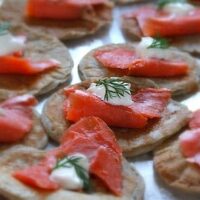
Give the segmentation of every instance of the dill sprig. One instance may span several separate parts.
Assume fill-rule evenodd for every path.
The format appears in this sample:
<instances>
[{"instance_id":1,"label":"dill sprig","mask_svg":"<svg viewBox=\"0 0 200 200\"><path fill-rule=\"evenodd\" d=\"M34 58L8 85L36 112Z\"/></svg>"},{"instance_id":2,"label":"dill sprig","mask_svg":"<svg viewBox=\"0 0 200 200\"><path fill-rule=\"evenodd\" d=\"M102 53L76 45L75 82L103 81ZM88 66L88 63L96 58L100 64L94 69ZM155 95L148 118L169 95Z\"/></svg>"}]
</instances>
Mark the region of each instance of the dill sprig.
<instances>
[{"instance_id":1,"label":"dill sprig","mask_svg":"<svg viewBox=\"0 0 200 200\"><path fill-rule=\"evenodd\" d=\"M131 94L130 90L128 88L129 83L124 82L122 79L116 78L106 78L104 79L99 80L96 82L96 86L104 85L103 86L105 87L105 91L104 100L108 100L107 101L112 98L117 97L121 98L122 97L126 94Z\"/></svg>"},{"instance_id":2,"label":"dill sprig","mask_svg":"<svg viewBox=\"0 0 200 200\"><path fill-rule=\"evenodd\" d=\"M8 33L8 29L10 28L10 23L6 22L2 22L4 23L0 23L0 36L4 35Z\"/></svg>"},{"instance_id":3,"label":"dill sprig","mask_svg":"<svg viewBox=\"0 0 200 200\"><path fill-rule=\"evenodd\" d=\"M166 4L173 3L178 3L176 2L184 3L188 1L186 0L158 0L157 4L159 9L162 9Z\"/></svg>"},{"instance_id":4,"label":"dill sprig","mask_svg":"<svg viewBox=\"0 0 200 200\"><path fill-rule=\"evenodd\" d=\"M148 48L154 48L165 49L169 48L170 44L168 39L159 37L155 37L154 39L153 37L153 40L152 44L147 47Z\"/></svg>"},{"instance_id":5,"label":"dill sprig","mask_svg":"<svg viewBox=\"0 0 200 200\"><path fill-rule=\"evenodd\" d=\"M83 182L83 187L85 191L90 191L91 186L90 183L89 176L87 172L83 167L79 165L79 161L83 158L75 156L71 156L69 157L67 156L63 158L59 160L58 160L54 168L53 169L53 170L61 168L67 168L74 167L75 170L78 176Z\"/></svg>"}]
</instances>

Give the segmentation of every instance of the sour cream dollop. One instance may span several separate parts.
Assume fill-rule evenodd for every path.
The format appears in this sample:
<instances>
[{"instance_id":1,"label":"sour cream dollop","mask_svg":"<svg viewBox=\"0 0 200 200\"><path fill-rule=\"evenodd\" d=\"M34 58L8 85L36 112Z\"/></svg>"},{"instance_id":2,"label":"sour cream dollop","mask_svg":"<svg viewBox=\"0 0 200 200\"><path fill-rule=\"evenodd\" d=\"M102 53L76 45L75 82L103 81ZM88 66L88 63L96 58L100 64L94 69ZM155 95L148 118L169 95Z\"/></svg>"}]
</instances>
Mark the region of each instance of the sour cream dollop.
<instances>
[{"instance_id":1,"label":"sour cream dollop","mask_svg":"<svg viewBox=\"0 0 200 200\"><path fill-rule=\"evenodd\" d=\"M189 54L181 51L174 47L169 47L165 49L155 48L148 48L153 42L154 39L151 37L143 37L140 42L136 47L135 50L136 50L136 54L141 58L147 59L154 58L166 60L173 61L179 61L186 62L189 66L193 66L195 61Z\"/></svg>"},{"instance_id":2,"label":"sour cream dollop","mask_svg":"<svg viewBox=\"0 0 200 200\"><path fill-rule=\"evenodd\" d=\"M130 91L131 85L129 83L125 85L124 85L129 92L128 93L124 93L124 96L120 96L120 97L116 95L116 96L111 98L105 99L106 90L104 85L98 85L98 87L96 83L91 83L91 84L87 91L98 97L102 100L110 104L115 105L128 106L132 104L133 103L131 95L131 89ZM109 86L108 85L108 89L112 91L115 89ZM122 80L121 83L122 84L123 84Z\"/></svg>"},{"instance_id":3,"label":"sour cream dollop","mask_svg":"<svg viewBox=\"0 0 200 200\"><path fill-rule=\"evenodd\" d=\"M83 188L83 181L78 175L75 170L74 166L69 164L68 167L61 167L57 169L53 170L50 176L50 180L54 181L55 182L61 187L64 189L69 190L78 190ZM74 154L71 156L69 156L69 158L73 156L74 157L80 158L78 162L78 165L85 169L88 175L89 167L89 161L87 157L85 155L77 153L78 154Z\"/></svg>"},{"instance_id":4,"label":"sour cream dollop","mask_svg":"<svg viewBox=\"0 0 200 200\"><path fill-rule=\"evenodd\" d=\"M171 3L167 4L163 7L163 11L164 11L171 14L175 14L177 16L185 16L189 14L189 12L193 11L195 8L194 6L188 3L174 2L176 3Z\"/></svg>"},{"instance_id":5,"label":"sour cream dollop","mask_svg":"<svg viewBox=\"0 0 200 200\"><path fill-rule=\"evenodd\" d=\"M25 38L23 37L15 37L11 34L9 32L1 35L0 36L0 56L3 56L11 54L15 52L17 52L23 50L25 47Z\"/></svg>"}]
</instances>

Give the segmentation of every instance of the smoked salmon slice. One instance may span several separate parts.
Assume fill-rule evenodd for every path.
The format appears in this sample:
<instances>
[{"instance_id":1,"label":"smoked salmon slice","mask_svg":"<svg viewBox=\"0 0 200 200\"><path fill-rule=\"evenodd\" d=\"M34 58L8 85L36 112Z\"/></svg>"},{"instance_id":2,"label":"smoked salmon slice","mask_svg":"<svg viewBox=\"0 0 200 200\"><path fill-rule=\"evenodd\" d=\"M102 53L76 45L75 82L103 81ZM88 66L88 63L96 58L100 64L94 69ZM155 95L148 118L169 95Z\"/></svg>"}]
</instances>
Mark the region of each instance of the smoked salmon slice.
<instances>
[{"instance_id":1,"label":"smoked salmon slice","mask_svg":"<svg viewBox=\"0 0 200 200\"><path fill-rule=\"evenodd\" d=\"M57 160L67 155L71 155L75 153L81 153L85 155L89 158L90 165L89 172L101 180L104 184L113 194L117 195L121 195L122 190L121 157L121 150L114 137L114 133L106 125L101 119L94 117L90 117L82 119L67 130L63 136L61 145L57 148L49 152L43 160L36 165L27 168L22 170L15 171L13 174L14 177L20 181L32 187L48 190L54 190L59 188L57 184L49 180L50 173L55 165Z\"/></svg>"},{"instance_id":2,"label":"smoked salmon slice","mask_svg":"<svg viewBox=\"0 0 200 200\"><path fill-rule=\"evenodd\" d=\"M30 132L32 128L32 106L34 106L37 102L35 98L29 95L25 95L23 96L15 97L4 102L0 104L0 143L11 143L16 142L24 138L26 134Z\"/></svg>"},{"instance_id":3,"label":"smoked salmon slice","mask_svg":"<svg viewBox=\"0 0 200 200\"><path fill-rule=\"evenodd\" d=\"M94 55L97 60L105 67L109 69L120 73L121 74L133 76L150 77L171 77L187 75L189 71L189 67L188 64L180 61L175 61L163 60L154 58L148 59L138 58L133 50L131 50L124 48L114 48L116 49L104 50L97 50Z\"/></svg>"},{"instance_id":4,"label":"smoked salmon slice","mask_svg":"<svg viewBox=\"0 0 200 200\"><path fill-rule=\"evenodd\" d=\"M0 104L1 107L8 107L6 108L10 107L13 108L11 107L26 106L34 106L39 102L36 99L36 98L31 95L23 95L21 96L17 96L9 99L1 103Z\"/></svg>"},{"instance_id":5,"label":"smoked salmon slice","mask_svg":"<svg viewBox=\"0 0 200 200\"><path fill-rule=\"evenodd\" d=\"M60 63L57 61L53 59L51 59L44 61L32 61L24 58L13 56L0 56L0 74L19 74L28 75L32 75L44 72L44 71L56 68L58 67Z\"/></svg>"},{"instance_id":6,"label":"smoked salmon slice","mask_svg":"<svg viewBox=\"0 0 200 200\"><path fill-rule=\"evenodd\" d=\"M100 118L106 122L110 126L129 128L143 128L147 124L147 120L153 118L160 118L162 112L165 108L171 96L171 92L167 89L155 89L150 88L138 91L136 94L132 95L133 104L129 106L120 106L112 105L103 101L99 98L85 91L76 90L70 94L68 94L67 99L64 104L64 111L66 119L70 121L76 122L83 117L90 116L96 116ZM120 120L125 119L127 120Z\"/></svg>"},{"instance_id":7,"label":"smoked salmon slice","mask_svg":"<svg viewBox=\"0 0 200 200\"><path fill-rule=\"evenodd\" d=\"M108 0L62 0L58 1L52 0L28 0L26 8L26 15L29 17L37 18L52 19L62 20L79 19L81 18L83 13L85 7L92 6L103 4Z\"/></svg>"},{"instance_id":8,"label":"smoked salmon slice","mask_svg":"<svg viewBox=\"0 0 200 200\"><path fill-rule=\"evenodd\" d=\"M184 16L178 16L171 14L169 14L152 6L148 6L140 8L139 9L132 13L132 17L136 19L142 32L144 36L148 36L155 37L159 35L161 37L179 36L184 35L199 34L200 32L200 9L198 8L192 11L190 11L188 15ZM127 16L125 16L126 19L126 17L130 18L131 14Z\"/></svg>"},{"instance_id":9,"label":"smoked salmon slice","mask_svg":"<svg viewBox=\"0 0 200 200\"><path fill-rule=\"evenodd\" d=\"M171 99L171 94L170 90L162 88L163 89L148 88L147 88L139 90L135 95L132 96L133 102L133 103L131 106L131 108L138 112L142 114L146 117L151 119L154 118L160 118L169 101L170 97Z\"/></svg>"},{"instance_id":10,"label":"smoked salmon slice","mask_svg":"<svg viewBox=\"0 0 200 200\"><path fill-rule=\"evenodd\" d=\"M117 106L109 104L103 101L97 97L86 92L79 90L77 90L73 93L71 93L64 104L64 109L65 115L67 120L74 122L78 121L79 120L83 117L91 116L95 116L100 118L106 122L109 126L121 127L132 128L140 128L144 127L147 123L147 118L142 115L139 113L133 110L129 107L123 106ZM122 119L127 119L125 120L120 120Z\"/></svg>"},{"instance_id":11,"label":"smoked salmon slice","mask_svg":"<svg viewBox=\"0 0 200 200\"><path fill-rule=\"evenodd\" d=\"M19 180L23 182L23 183L32 187L37 188L48 190L55 190L59 188L58 184L50 180L49 177L50 172L49 171L47 166L46 168L45 164L43 167L41 163L40 165L27 168L22 171L17 171L14 173L14 177Z\"/></svg>"},{"instance_id":12,"label":"smoked salmon slice","mask_svg":"<svg viewBox=\"0 0 200 200\"><path fill-rule=\"evenodd\" d=\"M87 121L83 118L73 125L69 126L71 127L69 128L61 139L61 143L63 144L67 141L71 141L77 134L78 133L88 138L92 138L92 140L96 143L100 145L106 146L110 148L118 154L120 154L121 156L122 152L121 149L117 143L116 137L114 135L112 131L107 125L107 124L97 117L89 117L88 116Z\"/></svg>"},{"instance_id":13,"label":"smoked salmon slice","mask_svg":"<svg viewBox=\"0 0 200 200\"><path fill-rule=\"evenodd\" d=\"M182 134L180 136L180 144L181 150L184 156L187 157L187 161L193 163L198 164L200 166L200 132L200 128L196 129L194 129L186 131Z\"/></svg>"},{"instance_id":14,"label":"smoked salmon slice","mask_svg":"<svg viewBox=\"0 0 200 200\"><path fill-rule=\"evenodd\" d=\"M96 155L94 159L92 161L90 167L90 171L95 175L101 179L114 194L119 195L121 194L122 183L121 181L122 177L118 174L122 171L121 164L121 160L119 156L111 150L101 146L98 150Z\"/></svg>"}]
</instances>

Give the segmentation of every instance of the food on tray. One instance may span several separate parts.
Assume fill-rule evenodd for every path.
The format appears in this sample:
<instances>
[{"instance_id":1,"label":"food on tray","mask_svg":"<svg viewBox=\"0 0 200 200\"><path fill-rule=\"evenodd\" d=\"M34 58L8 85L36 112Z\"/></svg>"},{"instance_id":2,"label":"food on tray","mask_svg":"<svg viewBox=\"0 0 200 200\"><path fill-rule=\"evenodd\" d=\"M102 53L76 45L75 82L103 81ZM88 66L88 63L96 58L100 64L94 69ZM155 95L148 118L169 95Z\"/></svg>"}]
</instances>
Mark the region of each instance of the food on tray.
<instances>
[{"instance_id":1,"label":"food on tray","mask_svg":"<svg viewBox=\"0 0 200 200\"><path fill-rule=\"evenodd\" d=\"M158 173L165 182L172 187L183 190L187 192L191 192L200 193L200 147L199 143L200 139L200 124L198 123L200 119L199 110L194 113L189 123L189 129L180 134L179 139L168 142L160 147L156 150L154 158L154 162L155 168Z\"/></svg>"},{"instance_id":2,"label":"food on tray","mask_svg":"<svg viewBox=\"0 0 200 200\"><path fill-rule=\"evenodd\" d=\"M130 156L136 155L150 151L167 138L179 131L187 123L189 111L186 107L176 102L170 100L171 92L167 89L157 89L151 81L140 79L116 78L112 77L98 80L82 82L64 89L62 89L50 97L46 104L45 104L42 116L42 121L50 137L60 142L63 134L63 131L71 126L71 123L75 122L86 116L96 116L102 119L112 128L125 155Z\"/></svg>"},{"instance_id":3,"label":"food on tray","mask_svg":"<svg viewBox=\"0 0 200 200\"><path fill-rule=\"evenodd\" d=\"M47 137L41 124L40 119L36 112L33 110L33 106L36 105L37 101L33 96L29 95L22 95L24 96L19 96L11 98L0 103L0 151L6 149L12 145L21 144L38 148L43 148L47 143Z\"/></svg>"},{"instance_id":4,"label":"food on tray","mask_svg":"<svg viewBox=\"0 0 200 200\"><path fill-rule=\"evenodd\" d=\"M122 152L117 142L111 129L100 119L96 117L83 118L68 129L64 134L60 146L47 152L38 151L30 148L18 147L7 152L0 158L0 173L1 177L0 184L0 193L11 199L13 195L19 199L28 200L32 198L36 200L43 199L47 199L66 198L70 200L75 199L113 199L111 200L120 199L143 199L144 187L142 178L137 173L127 162L122 156ZM8 184L12 184L15 190L10 190ZM6 171L2 169L5 164L9 166ZM3 181L5 176L7 176L7 183ZM27 191L21 193L16 191ZM13 156L14 160L10 161Z\"/></svg>"},{"instance_id":5,"label":"food on tray","mask_svg":"<svg viewBox=\"0 0 200 200\"><path fill-rule=\"evenodd\" d=\"M107 25L111 22L112 18L112 3L108 0L84 0L86 1L78 0L57 1L51 0L5 0L0 9L0 20L9 20L15 23L27 26L39 32L44 32L57 37L61 39L69 39L81 37L88 35L93 34L103 27Z\"/></svg>"},{"instance_id":6,"label":"food on tray","mask_svg":"<svg viewBox=\"0 0 200 200\"><path fill-rule=\"evenodd\" d=\"M82 80L93 78L113 76L122 76L126 75L132 77L143 77L150 78L157 84L161 87L165 87L171 90L174 96L183 95L193 92L198 88L198 82L197 69L199 69L199 61L191 56L187 53L179 51L177 48L170 46L170 43L167 39L158 37L154 38L148 37L143 37L140 42L133 45L129 44L116 44L106 45L99 48L95 49L90 52L80 61L79 66L79 73Z\"/></svg>"},{"instance_id":7,"label":"food on tray","mask_svg":"<svg viewBox=\"0 0 200 200\"><path fill-rule=\"evenodd\" d=\"M5 98L16 95L21 94L30 93L36 95L40 95L48 92L69 79L71 70L73 63L71 58L66 47L55 38L33 32L26 28L17 25L12 27L8 22L2 22L0 25L0 40L1 44L0 51L0 96Z\"/></svg>"},{"instance_id":8,"label":"food on tray","mask_svg":"<svg viewBox=\"0 0 200 200\"><path fill-rule=\"evenodd\" d=\"M157 5L146 5L139 7L133 11L124 14L122 18L122 27L127 34L133 38L149 37L158 37L156 36L165 37L169 37L176 46L181 48L189 52L200 52L199 44L200 26L200 10L199 6L188 1L174 1L162 0L158 1Z\"/></svg>"}]
</instances>

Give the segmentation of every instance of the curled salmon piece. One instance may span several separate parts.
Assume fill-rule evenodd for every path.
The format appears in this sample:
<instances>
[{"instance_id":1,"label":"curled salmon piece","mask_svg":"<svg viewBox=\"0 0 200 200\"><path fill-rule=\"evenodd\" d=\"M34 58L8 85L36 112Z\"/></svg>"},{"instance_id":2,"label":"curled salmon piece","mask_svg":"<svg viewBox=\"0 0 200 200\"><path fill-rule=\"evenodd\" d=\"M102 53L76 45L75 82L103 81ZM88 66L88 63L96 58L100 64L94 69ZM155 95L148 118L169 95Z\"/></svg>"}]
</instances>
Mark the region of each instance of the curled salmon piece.
<instances>
[{"instance_id":1,"label":"curled salmon piece","mask_svg":"<svg viewBox=\"0 0 200 200\"><path fill-rule=\"evenodd\" d=\"M189 67L187 63L179 61L161 60L163 59L149 58L150 59L144 58L139 58L133 50L131 50L124 48L114 48L116 49L106 50L97 50L94 55L97 60L105 67L109 69L120 73L120 74L132 76L149 77L170 77L183 76L188 74L189 72Z\"/></svg>"},{"instance_id":2,"label":"curled salmon piece","mask_svg":"<svg viewBox=\"0 0 200 200\"><path fill-rule=\"evenodd\" d=\"M169 14L161 10L157 9L157 7L155 6L144 6L131 13L124 16L126 18L134 18L136 19L141 30L144 36L148 36L155 37L159 35L159 36L164 37L179 36L184 35L199 34L200 32L200 9L198 8L195 9L189 12L188 15L184 16L178 16L171 14Z\"/></svg>"},{"instance_id":3,"label":"curled salmon piece","mask_svg":"<svg viewBox=\"0 0 200 200\"><path fill-rule=\"evenodd\" d=\"M25 169L19 170L14 172L13 176L20 181L32 187L41 189L46 190L54 190L59 189L59 186L54 182L49 179L50 174L58 159L60 159L68 155L72 155L75 153L81 153L88 157L90 165L89 168L89 172L101 180L104 185L115 195L120 196L122 192L122 169L121 162L122 152L120 148L115 139L114 134L110 128L99 118L95 117L88 117L82 119L75 124L71 126L69 130L66 131L62 139L61 144L59 147L48 152L46 156L41 162L34 166L31 166Z\"/></svg>"},{"instance_id":4,"label":"curled salmon piece","mask_svg":"<svg viewBox=\"0 0 200 200\"><path fill-rule=\"evenodd\" d=\"M28 0L26 8L26 16L35 18L52 19L63 20L67 20L80 19L85 8L103 4L107 2L107 0L62 0L58 1L52 0Z\"/></svg>"},{"instance_id":5,"label":"curled salmon piece","mask_svg":"<svg viewBox=\"0 0 200 200\"><path fill-rule=\"evenodd\" d=\"M31 131L32 127L32 106L34 106L37 102L37 101L33 96L29 95L26 95L22 96L18 96L10 99L0 104L0 143L11 143L16 142L22 140L25 136L25 135Z\"/></svg>"},{"instance_id":6,"label":"curled salmon piece","mask_svg":"<svg viewBox=\"0 0 200 200\"><path fill-rule=\"evenodd\" d=\"M196 129L194 129L186 131L179 136L181 150L184 156L186 157L188 162L194 163L200 166L200 142L199 144L200 138L200 128Z\"/></svg>"},{"instance_id":7,"label":"curled salmon piece","mask_svg":"<svg viewBox=\"0 0 200 200\"><path fill-rule=\"evenodd\" d=\"M32 60L10 55L12 56L0 56L0 74L19 74L28 75L32 75L44 72L44 71L52 69L57 68L60 64L57 60L51 59L44 61L30 61Z\"/></svg>"},{"instance_id":8,"label":"curled salmon piece","mask_svg":"<svg viewBox=\"0 0 200 200\"><path fill-rule=\"evenodd\" d=\"M69 90L66 92L68 97L64 104L64 111L66 119L70 121L76 122L83 117L90 116L96 116L100 118L106 122L109 126L131 128L142 128L146 126L148 122L148 119L156 118L160 118L162 113L164 110L171 96L170 90L166 89L158 89L148 88L139 91L132 95L133 103L129 106L118 106L110 104L91 94L85 91L77 90ZM125 119L127 120L120 120Z\"/></svg>"},{"instance_id":9,"label":"curled salmon piece","mask_svg":"<svg viewBox=\"0 0 200 200\"><path fill-rule=\"evenodd\" d=\"M118 106L109 104L103 101L97 97L88 93L84 91L78 90L77 90L73 93L71 93L65 103L64 108L65 115L67 120L74 122L75 122L79 120L83 117L91 116L95 116L100 118L106 122L109 126L122 127L131 128L135 127L136 128L140 128L144 127L147 123L147 118L145 117L141 114L127 106ZM127 119L125 120L120 120L122 119Z\"/></svg>"}]
</instances>

